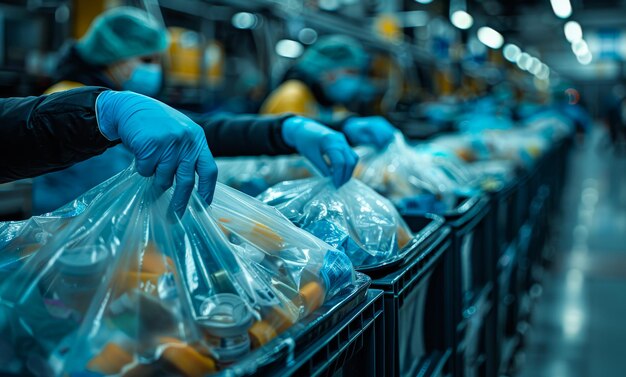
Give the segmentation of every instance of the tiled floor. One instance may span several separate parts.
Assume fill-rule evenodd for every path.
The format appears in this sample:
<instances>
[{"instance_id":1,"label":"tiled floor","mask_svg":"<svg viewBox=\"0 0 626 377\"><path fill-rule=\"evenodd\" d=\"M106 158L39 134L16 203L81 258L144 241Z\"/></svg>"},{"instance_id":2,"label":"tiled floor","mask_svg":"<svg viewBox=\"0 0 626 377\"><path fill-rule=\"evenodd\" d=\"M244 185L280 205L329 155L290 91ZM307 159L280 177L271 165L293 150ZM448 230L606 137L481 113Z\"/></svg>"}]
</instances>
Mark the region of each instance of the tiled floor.
<instances>
[{"instance_id":1,"label":"tiled floor","mask_svg":"<svg viewBox=\"0 0 626 377\"><path fill-rule=\"evenodd\" d=\"M560 228L554 242L557 254L553 268L545 278L542 295L534 308L531 328L526 339L526 345L518 360L519 370L518 377L626 377L626 155L617 156L606 148L598 148L602 134L597 130L586 147L575 152L573 156L570 178L563 200L563 211Z\"/></svg>"}]
</instances>

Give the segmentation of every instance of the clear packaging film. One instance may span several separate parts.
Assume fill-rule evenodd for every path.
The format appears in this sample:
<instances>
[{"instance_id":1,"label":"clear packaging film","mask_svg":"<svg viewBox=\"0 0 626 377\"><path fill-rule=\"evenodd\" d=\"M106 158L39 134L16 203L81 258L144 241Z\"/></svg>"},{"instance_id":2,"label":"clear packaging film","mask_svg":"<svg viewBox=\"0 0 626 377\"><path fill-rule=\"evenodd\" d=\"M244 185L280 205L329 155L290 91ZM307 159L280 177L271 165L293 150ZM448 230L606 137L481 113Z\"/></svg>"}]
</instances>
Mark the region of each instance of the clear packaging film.
<instances>
[{"instance_id":1,"label":"clear packaging film","mask_svg":"<svg viewBox=\"0 0 626 377\"><path fill-rule=\"evenodd\" d=\"M165 376L204 376L227 368L250 352L266 344L354 282L355 274L349 259L342 253L298 228L274 209L222 185L218 185L213 206L207 208L194 190L183 219L174 216L169 207L172 191L158 192L151 179L142 177L131 167L92 191L81 213L70 217L58 217L63 223L27 257L18 258L0 249L4 275L0 287L0 371L16 375L57 376ZM0 245L18 245L28 226L21 225L22 234L11 233L11 240Z\"/></svg>"},{"instance_id":2,"label":"clear packaging film","mask_svg":"<svg viewBox=\"0 0 626 377\"><path fill-rule=\"evenodd\" d=\"M254 197L275 184L283 181L301 179L317 175L316 171L304 157L297 155L292 156L260 157L247 157L221 158L217 159L218 171L218 181Z\"/></svg>"},{"instance_id":3,"label":"clear packaging film","mask_svg":"<svg viewBox=\"0 0 626 377\"><path fill-rule=\"evenodd\" d=\"M329 178L310 178L308 179L284 182L274 186L259 196L260 200L273 206L295 224L348 255L357 269L370 268L391 263L400 260L411 250L415 243L412 233L391 202L382 197L360 181L352 179L337 190Z\"/></svg>"},{"instance_id":4,"label":"clear packaging film","mask_svg":"<svg viewBox=\"0 0 626 377\"><path fill-rule=\"evenodd\" d=\"M354 176L394 203L409 200L415 205L427 212L442 212L454 205L456 201L458 185L448 174L435 163L435 159L430 155L416 152L414 148L407 144L403 136L397 132L393 142L381 151L371 151L363 155L355 171Z\"/></svg>"},{"instance_id":5,"label":"clear packaging film","mask_svg":"<svg viewBox=\"0 0 626 377\"><path fill-rule=\"evenodd\" d=\"M104 193L112 182L116 181L120 178L116 176L112 179L106 181L67 204L52 212L38 216L34 216L27 220L0 222L0 278L9 273L19 266L18 262L28 257L39 249L54 235L68 225L70 221L83 212L92 201Z\"/></svg>"}]
</instances>

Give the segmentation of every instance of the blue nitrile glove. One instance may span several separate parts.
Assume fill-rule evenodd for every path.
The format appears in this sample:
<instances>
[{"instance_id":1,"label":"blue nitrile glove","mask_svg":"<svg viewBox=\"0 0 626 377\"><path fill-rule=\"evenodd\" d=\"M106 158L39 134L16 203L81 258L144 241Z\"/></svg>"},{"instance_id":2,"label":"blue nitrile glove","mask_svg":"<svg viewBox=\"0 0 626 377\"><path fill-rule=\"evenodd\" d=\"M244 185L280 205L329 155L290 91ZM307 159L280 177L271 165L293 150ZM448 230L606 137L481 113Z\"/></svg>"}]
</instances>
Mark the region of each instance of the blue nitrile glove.
<instances>
[{"instance_id":1,"label":"blue nitrile glove","mask_svg":"<svg viewBox=\"0 0 626 377\"><path fill-rule=\"evenodd\" d=\"M217 178L217 166L208 147L203 129L180 112L158 101L142 95L130 92L105 91L98 96L96 107L98 125L103 135L111 140L121 139L122 143L135 155L137 170L142 176L155 176L155 183L164 190L172 186L175 175L176 185L172 201L172 207L180 217L183 214L195 183L195 172L199 175L198 190L200 195L209 204L212 200Z\"/></svg>"},{"instance_id":2,"label":"blue nitrile glove","mask_svg":"<svg viewBox=\"0 0 626 377\"><path fill-rule=\"evenodd\" d=\"M282 129L282 136L286 144L294 148L301 154L307 158L326 176L332 176L334 185L338 188L350 179L358 161L358 157L349 145L343 134L332 130L312 120L302 117L296 116L289 118L283 122Z\"/></svg>"},{"instance_id":3,"label":"blue nitrile glove","mask_svg":"<svg viewBox=\"0 0 626 377\"><path fill-rule=\"evenodd\" d=\"M372 145L379 149L386 147L394 138L394 133L397 131L395 127L388 122L384 117L378 116L372 116L370 117L356 117L348 119L344 124L343 131L351 143L355 145Z\"/></svg>"}]
</instances>

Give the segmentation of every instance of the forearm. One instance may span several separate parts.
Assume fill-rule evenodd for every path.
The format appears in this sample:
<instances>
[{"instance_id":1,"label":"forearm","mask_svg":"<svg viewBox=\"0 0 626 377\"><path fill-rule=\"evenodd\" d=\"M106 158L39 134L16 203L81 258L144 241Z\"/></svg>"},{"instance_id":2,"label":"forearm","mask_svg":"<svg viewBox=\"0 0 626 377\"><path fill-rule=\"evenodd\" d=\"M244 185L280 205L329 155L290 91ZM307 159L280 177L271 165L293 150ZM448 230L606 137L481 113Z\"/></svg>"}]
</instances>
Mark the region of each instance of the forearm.
<instances>
[{"instance_id":1,"label":"forearm","mask_svg":"<svg viewBox=\"0 0 626 377\"><path fill-rule=\"evenodd\" d=\"M243 115L219 114L208 116L191 116L192 120L201 125L205 132L209 147L214 156L246 156L291 154L297 152L293 148L288 146L283 140L281 132L284 120L288 119L292 115L272 116Z\"/></svg>"},{"instance_id":2,"label":"forearm","mask_svg":"<svg viewBox=\"0 0 626 377\"><path fill-rule=\"evenodd\" d=\"M118 143L107 139L100 133L96 117L95 104L98 96L105 88L85 87L45 96L35 97L0 99L0 117L2 121L0 125L0 182L4 182L31 177L66 168L76 163L102 153L108 148Z\"/></svg>"}]
</instances>

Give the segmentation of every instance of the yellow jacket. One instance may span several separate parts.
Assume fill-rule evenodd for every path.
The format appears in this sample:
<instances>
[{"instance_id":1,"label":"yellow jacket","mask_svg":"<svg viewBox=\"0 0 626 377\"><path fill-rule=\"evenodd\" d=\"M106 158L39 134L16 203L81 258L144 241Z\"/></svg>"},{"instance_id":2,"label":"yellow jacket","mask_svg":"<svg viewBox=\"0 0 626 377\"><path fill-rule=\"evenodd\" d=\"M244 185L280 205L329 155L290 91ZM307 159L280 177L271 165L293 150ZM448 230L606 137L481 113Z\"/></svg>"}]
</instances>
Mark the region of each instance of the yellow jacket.
<instances>
[{"instance_id":1,"label":"yellow jacket","mask_svg":"<svg viewBox=\"0 0 626 377\"><path fill-rule=\"evenodd\" d=\"M285 82L272 92L261 107L260 113L265 114L278 115L288 113L296 114L318 120L324 123L336 123L350 114L344 106L335 106L331 108L326 108L319 104L310 88L304 82L293 79Z\"/></svg>"}]
</instances>

